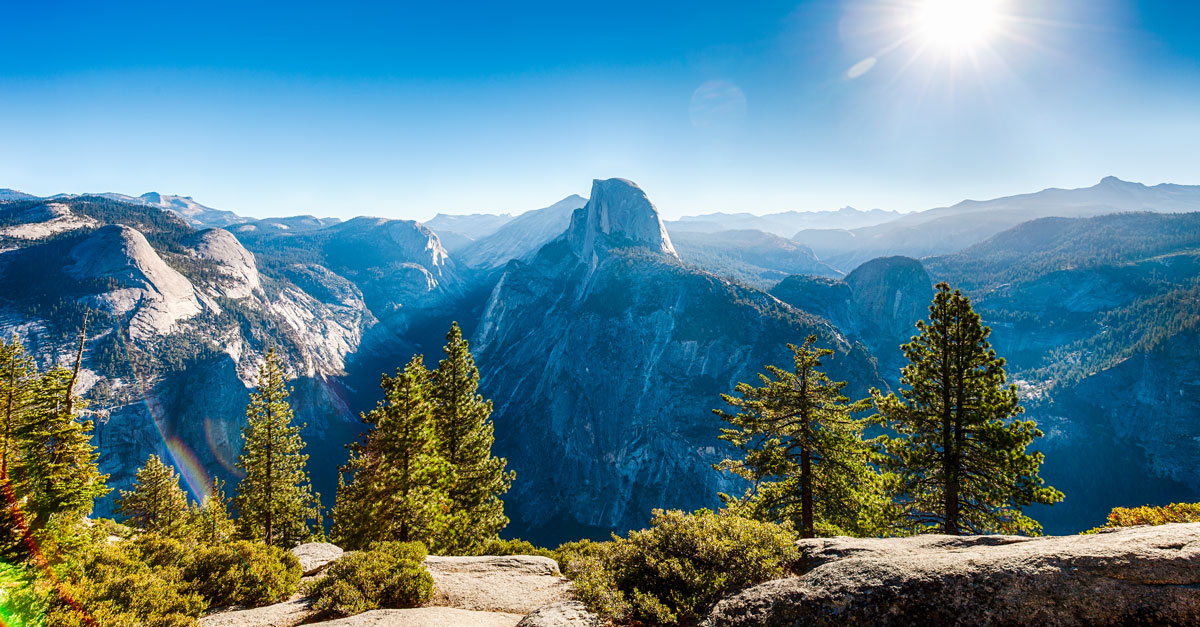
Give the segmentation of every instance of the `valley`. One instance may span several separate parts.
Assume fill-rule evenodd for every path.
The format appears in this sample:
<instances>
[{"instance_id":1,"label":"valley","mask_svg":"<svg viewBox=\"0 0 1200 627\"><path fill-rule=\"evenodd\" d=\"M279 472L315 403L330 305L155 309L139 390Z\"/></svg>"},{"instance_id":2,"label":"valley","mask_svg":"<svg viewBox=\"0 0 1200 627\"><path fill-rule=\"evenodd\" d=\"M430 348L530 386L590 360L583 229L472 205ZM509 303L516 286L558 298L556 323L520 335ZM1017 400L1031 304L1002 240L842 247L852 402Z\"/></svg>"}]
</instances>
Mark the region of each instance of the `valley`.
<instances>
[{"instance_id":1,"label":"valley","mask_svg":"<svg viewBox=\"0 0 1200 627\"><path fill-rule=\"evenodd\" d=\"M332 503L336 468L360 430L358 414L375 406L380 373L391 373L417 352L434 366L447 328L458 320L481 367L481 392L493 402L497 452L518 475L505 505L513 521L505 533L545 544L643 527L653 507L692 509L716 505L716 492L740 492L746 484L710 467L727 455L713 410L736 384L789 357L785 344L813 335L836 352L827 369L855 399L896 386L905 342L940 280L964 290L993 331L992 342L1046 437L1034 444L1047 455L1042 475L1068 498L1034 513L1050 533L1071 533L1096 525L1113 506L1200 499L1200 373L1195 356L1200 323L1200 188L1174 185L1145 186L1109 178L1089 189L1055 190L904 215L850 210L756 220L728 213L664 222L647 193L629 180L596 180L587 199L577 196L516 216L441 216L427 223L364 217L343 221L305 216L256 220L171 196L76 195L39 198L4 189L0 202L0 333L18 336L43 365L71 358L86 320L84 366L77 389L87 399L103 471L115 488L127 487L149 453L172 458L193 491L215 476L233 480L245 407L261 357L273 346L287 364L316 490ZM98 502L97 515L112 513L111 496Z\"/></svg>"}]
</instances>

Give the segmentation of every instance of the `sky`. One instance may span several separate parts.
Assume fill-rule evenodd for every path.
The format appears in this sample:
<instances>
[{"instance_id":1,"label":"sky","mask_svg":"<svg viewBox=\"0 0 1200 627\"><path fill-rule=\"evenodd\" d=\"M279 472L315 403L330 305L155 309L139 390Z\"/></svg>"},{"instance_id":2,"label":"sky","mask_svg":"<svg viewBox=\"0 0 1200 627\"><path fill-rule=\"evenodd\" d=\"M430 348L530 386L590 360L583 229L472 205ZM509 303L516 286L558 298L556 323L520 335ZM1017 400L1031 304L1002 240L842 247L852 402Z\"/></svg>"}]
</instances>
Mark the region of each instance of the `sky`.
<instances>
[{"instance_id":1,"label":"sky","mask_svg":"<svg viewBox=\"0 0 1200 627\"><path fill-rule=\"evenodd\" d=\"M593 178L624 177L639 183L667 218L718 211L830 210L845 206L910 211L1054 187L1084 187L1107 175L1148 183L1200 184L1200 3L1175 0L958 0L987 4L986 19L955 14L962 23L931 22L933 0L705 1L443 3L91 2L0 0L0 185L37 194L102 192L186 194L207 205L257 217L305 214L346 218L361 214L424 220L437 213L516 212L546 206L572 193L587 195Z\"/></svg>"}]
</instances>

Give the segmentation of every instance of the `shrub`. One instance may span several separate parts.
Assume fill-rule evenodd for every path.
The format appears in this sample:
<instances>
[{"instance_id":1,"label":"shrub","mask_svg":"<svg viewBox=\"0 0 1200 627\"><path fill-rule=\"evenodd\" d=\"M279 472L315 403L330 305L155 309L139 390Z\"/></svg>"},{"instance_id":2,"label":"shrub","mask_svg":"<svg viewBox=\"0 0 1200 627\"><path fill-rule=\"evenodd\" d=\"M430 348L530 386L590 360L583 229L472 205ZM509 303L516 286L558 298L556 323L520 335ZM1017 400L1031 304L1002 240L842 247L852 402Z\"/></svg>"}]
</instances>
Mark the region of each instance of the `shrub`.
<instances>
[{"instance_id":1,"label":"shrub","mask_svg":"<svg viewBox=\"0 0 1200 627\"><path fill-rule=\"evenodd\" d=\"M382 542L371 545L367 550L346 555L329 566L326 576L309 585L308 593L315 598L313 607L322 611L329 611L346 616L380 608L399 608L414 607L428 600L432 596L433 578L422 564L427 554L425 547L419 543Z\"/></svg>"},{"instance_id":2,"label":"shrub","mask_svg":"<svg viewBox=\"0 0 1200 627\"><path fill-rule=\"evenodd\" d=\"M583 539L577 541L567 542L560 545L553 553L553 557L558 563L561 571L565 574L569 571L570 566L573 561L579 558L594 555L599 551L603 549L608 543L598 542L594 542L588 539Z\"/></svg>"},{"instance_id":3,"label":"shrub","mask_svg":"<svg viewBox=\"0 0 1200 627\"><path fill-rule=\"evenodd\" d=\"M1104 526L1084 532L1085 534L1096 533L1106 529L1144 525L1158 525L1174 523L1200 522L1200 503L1191 504L1181 503L1176 503L1164 506L1144 506L1131 508L1117 507L1111 511Z\"/></svg>"},{"instance_id":4,"label":"shrub","mask_svg":"<svg viewBox=\"0 0 1200 627\"><path fill-rule=\"evenodd\" d=\"M187 589L180 567L169 564L152 564L150 560L165 559L182 546L177 541L140 540L102 547L84 559L62 583L62 594L51 594L45 622L47 627L82 627L86 625L141 625L147 627L180 627L192 625L207 605L201 594Z\"/></svg>"},{"instance_id":5,"label":"shrub","mask_svg":"<svg viewBox=\"0 0 1200 627\"><path fill-rule=\"evenodd\" d=\"M707 609L727 590L782 576L800 556L790 527L703 510L690 514L679 511L654 510L651 529L631 532L627 538L614 537L611 543L596 543L569 561L569 576L573 577L579 598L603 616L618 620L668 625L696 623Z\"/></svg>"},{"instance_id":6,"label":"shrub","mask_svg":"<svg viewBox=\"0 0 1200 627\"><path fill-rule=\"evenodd\" d=\"M501 556L524 555L541 556L555 559L554 551L537 546L527 541L519 539L506 540L498 538L491 538L480 545L474 554L482 556L488 555L493 556Z\"/></svg>"},{"instance_id":7,"label":"shrub","mask_svg":"<svg viewBox=\"0 0 1200 627\"><path fill-rule=\"evenodd\" d=\"M0 623L8 627L41 627L44 623L49 595L49 586L44 580L38 581L36 569L24 566L6 564L0 561Z\"/></svg>"},{"instance_id":8,"label":"shrub","mask_svg":"<svg viewBox=\"0 0 1200 627\"><path fill-rule=\"evenodd\" d=\"M213 606L241 605L255 607L279 602L289 597L297 590L302 573L299 560L287 550L250 541L236 541L227 543L201 547L183 575L192 585Z\"/></svg>"}]
</instances>

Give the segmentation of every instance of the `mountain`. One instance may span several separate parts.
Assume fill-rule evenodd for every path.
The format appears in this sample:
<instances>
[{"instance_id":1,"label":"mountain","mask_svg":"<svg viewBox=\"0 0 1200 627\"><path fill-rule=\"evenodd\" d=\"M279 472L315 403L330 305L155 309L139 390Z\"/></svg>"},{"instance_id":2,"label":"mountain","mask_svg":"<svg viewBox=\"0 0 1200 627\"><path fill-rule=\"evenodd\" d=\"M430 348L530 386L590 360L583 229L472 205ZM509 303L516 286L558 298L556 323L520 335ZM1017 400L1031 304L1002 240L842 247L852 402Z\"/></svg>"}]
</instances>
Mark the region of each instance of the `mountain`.
<instances>
[{"instance_id":1,"label":"mountain","mask_svg":"<svg viewBox=\"0 0 1200 627\"><path fill-rule=\"evenodd\" d=\"M829 320L852 339L865 345L879 362L881 375L890 381L898 381L899 370L905 364L899 346L908 341L915 332L914 323L925 316L933 295L933 283L920 261L903 257L892 257L872 260L855 269L842 280L808 275L789 276L769 291L773 296L794 307Z\"/></svg>"},{"instance_id":2,"label":"mountain","mask_svg":"<svg viewBox=\"0 0 1200 627\"><path fill-rule=\"evenodd\" d=\"M269 218L247 222L231 227L229 231L253 237L251 234L312 231L338 224L342 221L337 218L320 218L310 215Z\"/></svg>"},{"instance_id":3,"label":"mountain","mask_svg":"<svg viewBox=\"0 0 1200 627\"><path fill-rule=\"evenodd\" d=\"M572 195L548 207L523 213L502 226L493 233L454 251L456 259L461 260L464 265L477 268L498 268L513 259L525 260L532 256L545 244L566 231L574 211L584 206L587 200L577 195Z\"/></svg>"},{"instance_id":4,"label":"mountain","mask_svg":"<svg viewBox=\"0 0 1200 627\"><path fill-rule=\"evenodd\" d=\"M712 233L670 231L672 243L683 261L718 275L730 277L756 287L768 288L790 275L805 274L840 277L842 273L820 262L806 246L779 236L755 230L738 230Z\"/></svg>"},{"instance_id":5,"label":"mountain","mask_svg":"<svg viewBox=\"0 0 1200 627\"><path fill-rule=\"evenodd\" d=\"M1151 187L1108 177L1095 186L1070 190L1053 188L1034 193L983 201L966 200L953 206L904 215L893 221L873 226L852 229L800 231L792 238L809 246L821 260L841 270L848 270L867 260L880 256L901 255L919 258L956 252L1024 222L1044 217L1084 217L1124 212L1150 211L1164 213L1200 211L1200 186L1164 184Z\"/></svg>"},{"instance_id":6,"label":"mountain","mask_svg":"<svg viewBox=\"0 0 1200 627\"><path fill-rule=\"evenodd\" d=\"M432 219L423 223L437 234L448 250L454 251L491 234L515 218L510 214L479 214L455 215L439 213Z\"/></svg>"},{"instance_id":7,"label":"mountain","mask_svg":"<svg viewBox=\"0 0 1200 627\"><path fill-rule=\"evenodd\" d=\"M369 353L364 345L380 326L359 283L396 325L417 315L422 303L438 301L429 295L458 280L433 233L411 222L361 219L324 234L260 233L261 255L247 249L233 234L221 229L194 229L175 213L150 205L95 196L8 202L0 207L0 332L18 335L42 363L69 359L86 318L87 338L80 389L95 420L101 467L114 487L124 488L151 452L173 460L191 488L202 488L211 473L232 481L248 393L267 348L273 346L284 357L293 380L293 405L314 459L340 459L359 428L354 412L374 403L370 386L357 396L346 387ZM336 462L311 466L317 489L332 497ZM97 504L98 515L112 511L112 497ZM334 272L321 263L332 264L351 278ZM376 385L380 371L372 364ZM375 253L357 256L359 248Z\"/></svg>"},{"instance_id":8,"label":"mountain","mask_svg":"<svg viewBox=\"0 0 1200 627\"><path fill-rule=\"evenodd\" d=\"M1170 214L1136 213L1080 218L1048 218L1022 224L956 254L925 260L932 276L964 287L993 333L993 346L1009 360L1008 370L1021 389L1027 412L1045 431L1046 470L1042 475L1067 494L1067 501L1035 514L1052 532L1076 529L1080 520L1100 520L1113 503L1158 503L1200 499L1200 430L1194 418L1200 414L1200 370L1196 348L1200 332L1200 213Z\"/></svg>"},{"instance_id":9,"label":"mountain","mask_svg":"<svg viewBox=\"0 0 1200 627\"><path fill-rule=\"evenodd\" d=\"M866 351L849 343L830 323L791 307L761 291L740 286L680 262L656 210L643 191L628 180L595 180L588 204L573 213L566 236L550 241L529 262L510 261L489 298L472 343L483 375L482 390L494 403L498 453L506 457L519 478L508 501L512 533L550 543L583 534L601 538L610 530L644 526L652 508L715 506L717 491L740 492L746 485L710 468L728 453L718 437L720 421L710 412L738 381L749 380L767 363L787 364L786 344L815 334L839 353L830 366L835 374L853 379L856 391L880 384Z\"/></svg>"},{"instance_id":10,"label":"mountain","mask_svg":"<svg viewBox=\"0 0 1200 627\"><path fill-rule=\"evenodd\" d=\"M34 200L38 197L17 190L5 188L0 188L0 202L8 201L27 200Z\"/></svg>"},{"instance_id":11,"label":"mountain","mask_svg":"<svg viewBox=\"0 0 1200 627\"><path fill-rule=\"evenodd\" d=\"M793 211L762 215L747 213L715 213L693 216L687 216L666 223L669 230L673 233L693 232L712 233L723 231L753 229L789 238L799 231L807 229L850 229L876 225L894 220L904 214L898 212L875 209L867 211L846 207L838 210L805 212Z\"/></svg>"}]
</instances>

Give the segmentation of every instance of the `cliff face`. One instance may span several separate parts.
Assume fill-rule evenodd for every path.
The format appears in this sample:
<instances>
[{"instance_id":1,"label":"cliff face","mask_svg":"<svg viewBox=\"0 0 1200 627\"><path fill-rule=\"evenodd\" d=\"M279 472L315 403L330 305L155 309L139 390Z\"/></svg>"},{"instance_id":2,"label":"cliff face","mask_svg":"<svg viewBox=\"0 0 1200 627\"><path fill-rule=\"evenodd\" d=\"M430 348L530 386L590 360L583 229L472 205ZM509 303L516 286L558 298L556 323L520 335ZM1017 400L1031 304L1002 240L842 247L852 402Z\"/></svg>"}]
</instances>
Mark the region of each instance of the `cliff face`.
<instances>
[{"instance_id":1,"label":"cliff face","mask_svg":"<svg viewBox=\"0 0 1200 627\"><path fill-rule=\"evenodd\" d=\"M111 473L110 486L124 489L151 452L175 462L191 488L202 489L210 475L234 478L245 405L267 347L276 346L294 379L293 407L315 460L331 451L336 461L311 465L318 488L332 498L333 474L345 441L353 437L356 425L341 378L376 320L358 283L368 287L390 311L427 300L457 278L435 236L414 224L377 221L355 224L320 240L326 257L353 259L354 247L383 252L360 256L355 282L283 248L264 247L262 260L221 228L196 231L171 214L154 207L98 198L77 198L45 205L31 202L1 208L0 279L7 288L0 299L0 333L16 333L43 364L68 360L87 310L88 333L80 387L94 419L102 472ZM381 274L370 263L388 264L399 277L378 288ZM111 513L111 498L98 503L97 514Z\"/></svg>"},{"instance_id":2,"label":"cliff face","mask_svg":"<svg viewBox=\"0 0 1200 627\"><path fill-rule=\"evenodd\" d=\"M830 369L852 379L858 391L877 383L865 351L851 344L828 322L805 314L755 290L740 287L679 263L660 228L656 210L639 190L624 182L598 182L588 206L576 212L568 237L548 244L529 264L511 262L491 295L473 343L483 374L483 392L494 401L498 454L506 456L519 478L509 499L514 533L548 542L645 525L652 508L715 506L718 491L741 493L746 484L710 470L727 452L718 438L720 421L710 410L721 405L719 394L754 376L767 363L788 364L785 345L815 334L839 352Z\"/></svg>"},{"instance_id":3,"label":"cliff face","mask_svg":"<svg viewBox=\"0 0 1200 627\"><path fill-rule=\"evenodd\" d=\"M904 257L890 257L873 260L860 266L840 281L821 277L800 275L787 278L771 290L771 294L794 307L828 319L854 339L863 343L878 360L881 374L890 381L897 381L904 361L900 345L907 342L916 333L915 322L926 317L933 292L931 279L919 261Z\"/></svg>"}]
</instances>

